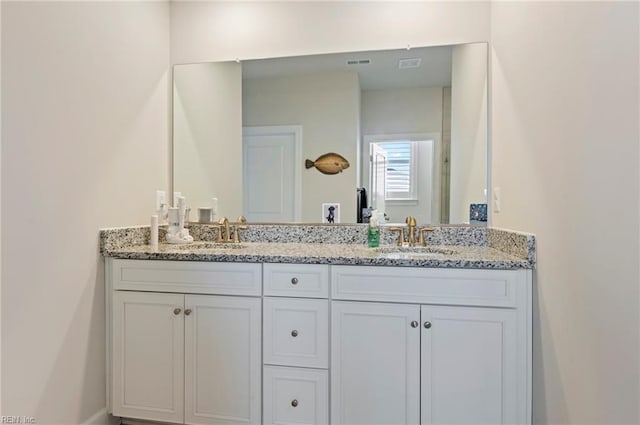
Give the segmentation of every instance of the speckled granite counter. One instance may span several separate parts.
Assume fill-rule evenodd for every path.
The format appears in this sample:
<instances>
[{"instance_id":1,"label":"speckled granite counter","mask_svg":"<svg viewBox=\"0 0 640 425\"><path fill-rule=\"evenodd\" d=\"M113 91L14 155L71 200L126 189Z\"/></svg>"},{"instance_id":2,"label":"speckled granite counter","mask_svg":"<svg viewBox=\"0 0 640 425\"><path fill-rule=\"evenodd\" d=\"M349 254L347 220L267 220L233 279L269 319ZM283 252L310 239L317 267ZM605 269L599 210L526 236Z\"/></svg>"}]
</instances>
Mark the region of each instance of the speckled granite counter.
<instances>
[{"instance_id":1,"label":"speckled granite counter","mask_svg":"<svg viewBox=\"0 0 640 425\"><path fill-rule=\"evenodd\" d=\"M105 257L128 259L227 262L289 263L429 267L449 268L504 269L532 269L535 265L535 239L532 235L496 229L461 227L440 227L435 233L446 244L430 245L435 248L446 249L446 254L420 254L404 252L381 253L362 244L360 232L367 227L358 226L352 235L345 238L351 243L303 243L295 242L285 243L268 241L244 242L239 246L228 245L221 247L213 247L211 235L205 235L207 228L193 229L201 241L185 246L170 245L161 243L157 252L152 251L148 243L148 227L106 229L101 232L101 251ZM294 232L301 232L299 225L295 226ZM303 233L312 240L307 229ZM350 232L342 228L341 235ZM392 246L383 238L385 246ZM443 235L448 235L446 240Z\"/></svg>"}]
</instances>

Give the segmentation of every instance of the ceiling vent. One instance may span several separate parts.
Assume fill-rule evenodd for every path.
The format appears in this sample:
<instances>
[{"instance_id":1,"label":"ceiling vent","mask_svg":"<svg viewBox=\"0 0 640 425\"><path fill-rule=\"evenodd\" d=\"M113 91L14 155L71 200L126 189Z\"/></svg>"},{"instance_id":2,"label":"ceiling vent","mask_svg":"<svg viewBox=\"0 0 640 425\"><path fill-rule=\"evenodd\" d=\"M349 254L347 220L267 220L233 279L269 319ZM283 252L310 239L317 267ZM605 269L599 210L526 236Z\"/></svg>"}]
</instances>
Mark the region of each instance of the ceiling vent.
<instances>
[{"instance_id":1,"label":"ceiling vent","mask_svg":"<svg viewBox=\"0 0 640 425\"><path fill-rule=\"evenodd\" d=\"M402 69L419 68L421 64L421 58L412 58L408 59L403 59L399 60L398 67L400 69Z\"/></svg>"},{"instance_id":2,"label":"ceiling vent","mask_svg":"<svg viewBox=\"0 0 640 425\"><path fill-rule=\"evenodd\" d=\"M371 63L371 60L369 59L362 59L356 60L358 59L355 59L351 60L347 60L347 65L367 65Z\"/></svg>"}]
</instances>

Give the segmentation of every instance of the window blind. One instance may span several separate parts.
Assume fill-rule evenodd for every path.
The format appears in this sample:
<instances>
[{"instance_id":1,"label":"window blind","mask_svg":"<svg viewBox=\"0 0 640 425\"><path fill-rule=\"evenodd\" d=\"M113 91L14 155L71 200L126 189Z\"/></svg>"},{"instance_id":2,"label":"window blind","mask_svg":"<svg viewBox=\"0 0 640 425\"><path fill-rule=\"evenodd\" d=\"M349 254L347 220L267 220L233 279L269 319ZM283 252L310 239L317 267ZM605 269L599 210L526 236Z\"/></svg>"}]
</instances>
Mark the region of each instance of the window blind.
<instances>
[{"instance_id":1,"label":"window blind","mask_svg":"<svg viewBox=\"0 0 640 425\"><path fill-rule=\"evenodd\" d=\"M394 142L386 142L378 143L387 153L387 167L386 190L388 194L392 193L396 196L399 194L408 194L412 192L411 181L411 168L412 142L408 141Z\"/></svg>"}]
</instances>

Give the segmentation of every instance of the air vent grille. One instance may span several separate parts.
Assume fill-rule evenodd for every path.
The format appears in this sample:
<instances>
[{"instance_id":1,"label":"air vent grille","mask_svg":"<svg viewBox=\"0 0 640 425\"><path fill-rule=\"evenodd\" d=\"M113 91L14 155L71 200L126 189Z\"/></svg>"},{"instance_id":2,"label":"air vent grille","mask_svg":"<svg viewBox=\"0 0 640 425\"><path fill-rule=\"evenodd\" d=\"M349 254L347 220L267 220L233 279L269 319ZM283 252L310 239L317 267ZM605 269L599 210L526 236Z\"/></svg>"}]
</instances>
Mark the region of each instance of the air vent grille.
<instances>
[{"instance_id":1,"label":"air vent grille","mask_svg":"<svg viewBox=\"0 0 640 425\"><path fill-rule=\"evenodd\" d=\"M399 60L398 67L400 69L402 69L419 68L421 64L421 58L411 58L407 59L403 59Z\"/></svg>"},{"instance_id":2,"label":"air vent grille","mask_svg":"<svg viewBox=\"0 0 640 425\"><path fill-rule=\"evenodd\" d=\"M347 65L367 65L371 63L371 60L369 59L353 59L351 60L347 60Z\"/></svg>"}]
</instances>

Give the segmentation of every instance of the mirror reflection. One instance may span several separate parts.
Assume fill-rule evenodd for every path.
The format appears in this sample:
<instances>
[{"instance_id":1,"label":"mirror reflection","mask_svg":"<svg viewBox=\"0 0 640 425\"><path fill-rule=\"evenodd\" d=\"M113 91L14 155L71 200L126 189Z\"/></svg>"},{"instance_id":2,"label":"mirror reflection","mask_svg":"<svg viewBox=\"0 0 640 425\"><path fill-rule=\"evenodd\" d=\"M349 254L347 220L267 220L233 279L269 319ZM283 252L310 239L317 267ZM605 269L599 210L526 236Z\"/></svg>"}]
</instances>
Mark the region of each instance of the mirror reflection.
<instances>
[{"instance_id":1,"label":"mirror reflection","mask_svg":"<svg viewBox=\"0 0 640 425\"><path fill-rule=\"evenodd\" d=\"M420 224L469 223L471 204L485 204L487 173L487 47L484 42L463 45L333 54L228 62L179 65L174 67L173 147L174 190L184 193L191 208L210 207L212 197L218 198L217 215L234 218L242 213L251 222L328 222L352 223L366 220L372 208L384 214L390 222L402 222L406 216L415 216Z\"/></svg>"}]
</instances>

